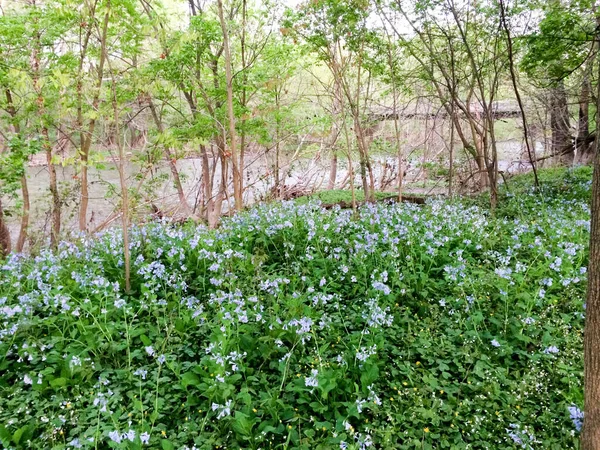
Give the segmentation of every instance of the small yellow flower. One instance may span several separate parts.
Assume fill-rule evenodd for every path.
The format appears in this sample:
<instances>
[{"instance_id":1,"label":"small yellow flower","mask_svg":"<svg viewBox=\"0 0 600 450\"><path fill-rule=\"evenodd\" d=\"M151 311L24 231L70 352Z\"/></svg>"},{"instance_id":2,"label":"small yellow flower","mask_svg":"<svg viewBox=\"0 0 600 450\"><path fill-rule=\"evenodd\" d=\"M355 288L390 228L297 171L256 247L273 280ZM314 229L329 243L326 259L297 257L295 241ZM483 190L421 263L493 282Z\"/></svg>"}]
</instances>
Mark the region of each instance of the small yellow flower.
<instances>
[{"instance_id":1,"label":"small yellow flower","mask_svg":"<svg viewBox=\"0 0 600 450\"><path fill-rule=\"evenodd\" d=\"M253 408L253 412L256 413L257 413L257 409Z\"/></svg>"},{"instance_id":2,"label":"small yellow flower","mask_svg":"<svg viewBox=\"0 0 600 450\"><path fill-rule=\"evenodd\" d=\"M424 427L424 431L425 433L429 433L430 431L428 427L426 427L425 429Z\"/></svg>"},{"instance_id":3,"label":"small yellow flower","mask_svg":"<svg viewBox=\"0 0 600 450\"><path fill-rule=\"evenodd\" d=\"M521 407L518 405L515 407L520 410Z\"/></svg>"},{"instance_id":4,"label":"small yellow flower","mask_svg":"<svg viewBox=\"0 0 600 450\"><path fill-rule=\"evenodd\" d=\"M290 425L288 425L288 429L292 430L290 429L294 428Z\"/></svg>"},{"instance_id":5,"label":"small yellow flower","mask_svg":"<svg viewBox=\"0 0 600 450\"><path fill-rule=\"evenodd\" d=\"M62 436L64 433L64 432L61 428L60 433Z\"/></svg>"},{"instance_id":6,"label":"small yellow flower","mask_svg":"<svg viewBox=\"0 0 600 450\"><path fill-rule=\"evenodd\" d=\"M161 434L163 437L166 437L166 432L163 430L162 429Z\"/></svg>"},{"instance_id":7,"label":"small yellow flower","mask_svg":"<svg viewBox=\"0 0 600 450\"><path fill-rule=\"evenodd\" d=\"M417 361L416 364L417 366L421 364L420 361Z\"/></svg>"},{"instance_id":8,"label":"small yellow flower","mask_svg":"<svg viewBox=\"0 0 600 450\"><path fill-rule=\"evenodd\" d=\"M322 431L326 431L326 427L322 427Z\"/></svg>"},{"instance_id":9,"label":"small yellow flower","mask_svg":"<svg viewBox=\"0 0 600 450\"><path fill-rule=\"evenodd\" d=\"M449 425L452 427L450 428L454 428L454 424Z\"/></svg>"},{"instance_id":10,"label":"small yellow flower","mask_svg":"<svg viewBox=\"0 0 600 450\"><path fill-rule=\"evenodd\" d=\"M403 382L403 385L406 386L407 386L407 382Z\"/></svg>"},{"instance_id":11,"label":"small yellow flower","mask_svg":"<svg viewBox=\"0 0 600 450\"><path fill-rule=\"evenodd\" d=\"M72 403L68 402L66 404L66 408L69 409L70 409L72 405L70 404Z\"/></svg>"},{"instance_id":12,"label":"small yellow flower","mask_svg":"<svg viewBox=\"0 0 600 450\"><path fill-rule=\"evenodd\" d=\"M444 394L444 390L440 390L440 394Z\"/></svg>"},{"instance_id":13,"label":"small yellow flower","mask_svg":"<svg viewBox=\"0 0 600 450\"><path fill-rule=\"evenodd\" d=\"M392 397L390 397L390 401L392 401L393 403L394 399L393 397Z\"/></svg>"}]
</instances>

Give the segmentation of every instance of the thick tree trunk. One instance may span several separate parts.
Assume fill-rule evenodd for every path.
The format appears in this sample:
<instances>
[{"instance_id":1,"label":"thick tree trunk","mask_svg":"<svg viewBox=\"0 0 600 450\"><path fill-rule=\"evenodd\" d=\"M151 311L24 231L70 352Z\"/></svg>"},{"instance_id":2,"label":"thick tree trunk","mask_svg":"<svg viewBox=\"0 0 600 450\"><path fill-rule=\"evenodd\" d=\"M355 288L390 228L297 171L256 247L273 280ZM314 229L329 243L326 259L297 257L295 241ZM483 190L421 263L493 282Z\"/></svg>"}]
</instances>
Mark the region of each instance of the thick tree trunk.
<instances>
[{"instance_id":1,"label":"thick tree trunk","mask_svg":"<svg viewBox=\"0 0 600 450\"><path fill-rule=\"evenodd\" d=\"M600 450L600 139L596 139L594 146L594 167L592 187L591 218L590 241L588 276L588 287L585 313L584 354L584 423L582 437L582 450ZM600 137L600 85L599 83L597 97L596 128L596 135Z\"/></svg>"},{"instance_id":2,"label":"thick tree trunk","mask_svg":"<svg viewBox=\"0 0 600 450\"><path fill-rule=\"evenodd\" d=\"M570 134L570 123L566 92L563 81L562 81L550 90L550 117L552 136L552 154L559 154L563 152L559 157L559 163L566 165L571 165L574 160L574 148L564 154L564 149L572 146L572 138Z\"/></svg>"}]
</instances>

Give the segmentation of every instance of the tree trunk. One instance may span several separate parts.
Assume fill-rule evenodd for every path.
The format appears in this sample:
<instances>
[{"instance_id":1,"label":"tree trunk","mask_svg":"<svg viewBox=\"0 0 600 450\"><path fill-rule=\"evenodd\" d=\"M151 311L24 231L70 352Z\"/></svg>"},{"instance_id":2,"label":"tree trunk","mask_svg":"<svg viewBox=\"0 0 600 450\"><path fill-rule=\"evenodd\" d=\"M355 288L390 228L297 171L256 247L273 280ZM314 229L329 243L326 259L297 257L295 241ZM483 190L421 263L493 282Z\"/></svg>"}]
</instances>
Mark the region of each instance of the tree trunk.
<instances>
[{"instance_id":1,"label":"tree trunk","mask_svg":"<svg viewBox=\"0 0 600 450\"><path fill-rule=\"evenodd\" d=\"M574 160L574 154L572 146L572 138L570 134L570 123L566 92L563 81L560 81L556 86L551 89L550 94L550 116L552 136L552 154L556 154L563 153L558 158L559 163L566 165L572 165ZM564 153L564 149L571 147L570 151Z\"/></svg>"},{"instance_id":2,"label":"tree trunk","mask_svg":"<svg viewBox=\"0 0 600 450\"><path fill-rule=\"evenodd\" d=\"M120 119L120 115L117 97L117 81L108 59L108 53L103 56L107 59L108 68L112 78L112 101L115 136L119 159L118 168L121 193L121 202L122 230L124 258L124 270L125 294L131 293L130 270L129 226L129 205L127 181L125 175L125 168L126 160L123 141L122 141L119 127ZM110 0L107 0L108 11L111 5ZM102 50L106 52L106 47Z\"/></svg>"},{"instance_id":3,"label":"tree trunk","mask_svg":"<svg viewBox=\"0 0 600 450\"><path fill-rule=\"evenodd\" d=\"M175 157L170 147L166 146L164 148L166 153L174 184L176 188L181 206L185 215L188 216L191 210L186 198L176 164ZM157 112L154 104L151 98L148 98L148 104L156 126L159 133L164 133L164 129L162 121Z\"/></svg>"},{"instance_id":4,"label":"tree trunk","mask_svg":"<svg viewBox=\"0 0 600 450\"><path fill-rule=\"evenodd\" d=\"M9 230L6 224L4 216L4 212L2 204L0 199L0 256L4 257L10 253L11 249L11 238Z\"/></svg>"},{"instance_id":5,"label":"tree trunk","mask_svg":"<svg viewBox=\"0 0 600 450\"><path fill-rule=\"evenodd\" d=\"M21 178L21 183L23 206L19 234L16 245L16 250L19 254L23 251L26 241L30 216L30 201L27 177L25 172ZM14 133L20 138L21 129L19 121L17 117L17 112L13 101L11 89L5 88L5 94L7 102L7 111L9 114L11 120ZM24 167L26 172L28 160L23 161Z\"/></svg>"},{"instance_id":6,"label":"tree trunk","mask_svg":"<svg viewBox=\"0 0 600 450\"><path fill-rule=\"evenodd\" d=\"M594 146L594 168L592 186L591 219L589 260L588 275L588 285L585 315L584 350L584 423L582 435L582 450L600 450L600 444L600 139L596 139ZM596 119L596 136L600 136L600 82L598 85Z\"/></svg>"},{"instance_id":7,"label":"tree trunk","mask_svg":"<svg viewBox=\"0 0 600 450\"><path fill-rule=\"evenodd\" d=\"M582 83L579 101L578 133L576 143L579 162L586 164L594 157L592 152L593 146L588 142L589 132L589 114L591 86L590 78L592 66L592 62L588 60L582 82Z\"/></svg>"},{"instance_id":8,"label":"tree trunk","mask_svg":"<svg viewBox=\"0 0 600 450\"><path fill-rule=\"evenodd\" d=\"M227 95L227 107L229 127L229 140L230 155L232 162L233 176L234 204L236 210L241 210L243 205L242 192L243 181L241 177L237 152L236 142L237 138L236 133L236 124L233 103L233 85L232 64L228 30L224 15L222 0L217 0L218 12L220 22L223 36L223 43L225 60Z\"/></svg>"},{"instance_id":9,"label":"tree trunk","mask_svg":"<svg viewBox=\"0 0 600 450\"><path fill-rule=\"evenodd\" d=\"M37 30L34 36L34 44L31 57L33 88L37 98L36 99L37 110L40 121L40 133L43 139L42 146L44 150L49 173L49 187L51 194L52 201L51 206L51 221L50 244L53 249L57 249L61 225L61 204L58 190L56 170L53 161L52 146L50 142L48 128L45 117L45 102L40 85L41 67L40 63L41 41L41 32ZM36 6L34 1L33 6Z\"/></svg>"},{"instance_id":10,"label":"tree trunk","mask_svg":"<svg viewBox=\"0 0 600 450\"><path fill-rule=\"evenodd\" d=\"M535 150L533 142L530 141L529 130L524 107L517 84L517 73L515 69L512 39L506 18L504 1L500 0L500 7L502 22L507 37L509 65L513 89L518 103L521 114L524 138L528 154L529 161L533 170L535 185L535 189L539 188L539 183L535 159Z\"/></svg>"},{"instance_id":11,"label":"tree trunk","mask_svg":"<svg viewBox=\"0 0 600 450\"><path fill-rule=\"evenodd\" d=\"M87 216L87 212L89 201L89 193L88 170L89 155L96 124L96 115L92 116L89 122L87 131L83 133L83 114L82 110L83 94L83 88L81 80L85 55L85 51L81 54L79 69L77 87L78 109L78 125L81 129L80 138L80 160L81 170L80 174L81 194L79 212L79 230L86 231L88 227ZM98 76L92 103L92 110L97 113L98 110L101 90L104 74L104 66L106 58L106 47L110 8L109 4L103 20L100 56L98 70ZM86 50L89 39L89 34L86 37L84 50Z\"/></svg>"}]
</instances>

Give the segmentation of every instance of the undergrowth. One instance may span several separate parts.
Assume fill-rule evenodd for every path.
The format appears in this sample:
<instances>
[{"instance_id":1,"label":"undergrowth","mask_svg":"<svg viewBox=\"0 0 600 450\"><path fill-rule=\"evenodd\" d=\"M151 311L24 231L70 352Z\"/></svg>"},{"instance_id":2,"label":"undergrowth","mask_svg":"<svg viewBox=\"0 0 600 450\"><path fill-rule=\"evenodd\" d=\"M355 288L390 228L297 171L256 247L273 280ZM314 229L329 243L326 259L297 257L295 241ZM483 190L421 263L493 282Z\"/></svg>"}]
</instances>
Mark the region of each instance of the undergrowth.
<instances>
[{"instance_id":1,"label":"undergrowth","mask_svg":"<svg viewBox=\"0 0 600 450\"><path fill-rule=\"evenodd\" d=\"M318 202L267 204L227 220L219 230L156 224L131 229L132 292L124 292L121 232L110 232L31 257L12 255L0 269L0 440L5 448L320 449L432 449L577 448L582 394L584 300L589 232L590 170L573 171L542 172L543 193L533 193L528 177L510 180L494 217L483 207L464 202L430 201L425 204L364 205L355 217L349 210L321 210Z\"/></svg>"}]
</instances>

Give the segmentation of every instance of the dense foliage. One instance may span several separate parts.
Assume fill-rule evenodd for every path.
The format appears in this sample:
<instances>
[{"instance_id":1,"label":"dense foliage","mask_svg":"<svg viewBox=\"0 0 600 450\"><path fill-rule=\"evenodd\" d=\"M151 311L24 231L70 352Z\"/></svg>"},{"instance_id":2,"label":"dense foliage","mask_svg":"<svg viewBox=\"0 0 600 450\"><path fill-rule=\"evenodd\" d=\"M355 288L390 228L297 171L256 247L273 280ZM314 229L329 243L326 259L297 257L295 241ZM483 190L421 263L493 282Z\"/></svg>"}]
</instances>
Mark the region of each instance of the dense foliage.
<instances>
[{"instance_id":1,"label":"dense foliage","mask_svg":"<svg viewBox=\"0 0 600 450\"><path fill-rule=\"evenodd\" d=\"M123 292L121 233L113 232L60 247L57 253L45 252L34 258L13 255L3 264L0 277L0 440L6 448L221 448L396 448L573 448L577 446L578 409L582 402L582 339L589 214L590 170L543 173L544 195L532 193L526 180L512 183L493 218L483 206L438 200L424 205L367 205L355 215L349 210L322 210L317 203L264 205L230 218L218 230L157 224L131 229L132 293Z\"/></svg>"}]
</instances>

